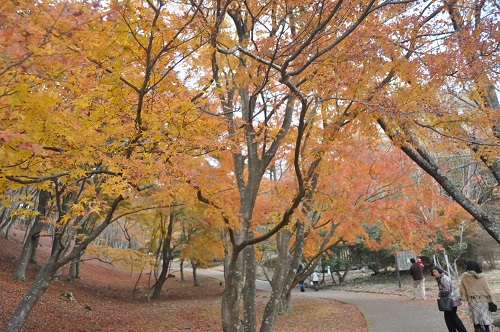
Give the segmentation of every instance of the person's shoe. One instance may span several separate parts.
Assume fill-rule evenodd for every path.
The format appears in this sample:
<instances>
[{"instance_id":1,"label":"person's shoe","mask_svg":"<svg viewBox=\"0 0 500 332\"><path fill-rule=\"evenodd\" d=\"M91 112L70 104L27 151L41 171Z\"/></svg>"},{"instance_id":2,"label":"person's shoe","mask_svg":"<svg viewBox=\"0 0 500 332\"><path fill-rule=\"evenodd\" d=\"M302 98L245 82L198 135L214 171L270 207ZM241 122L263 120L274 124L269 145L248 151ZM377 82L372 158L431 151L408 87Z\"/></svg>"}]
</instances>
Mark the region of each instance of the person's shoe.
<instances>
[{"instance_id":1,"label":"person's shoe","mask_svg":"<svg viewBox=\"0 0 500 332\"><path fill-rule=\"evenodd\" d=\"M412 300L416 300L416 297L412 297Z\"/></svg>"}]
</instances>

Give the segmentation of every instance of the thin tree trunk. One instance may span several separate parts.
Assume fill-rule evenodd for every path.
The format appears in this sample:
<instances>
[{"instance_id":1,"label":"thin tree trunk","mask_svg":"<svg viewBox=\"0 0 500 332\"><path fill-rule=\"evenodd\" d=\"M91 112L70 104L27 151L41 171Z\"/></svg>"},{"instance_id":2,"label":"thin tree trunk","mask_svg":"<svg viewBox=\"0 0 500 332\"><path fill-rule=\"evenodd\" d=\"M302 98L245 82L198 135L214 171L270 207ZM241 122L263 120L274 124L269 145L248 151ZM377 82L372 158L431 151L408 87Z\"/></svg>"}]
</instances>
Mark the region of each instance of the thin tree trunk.
<instances>
[{"instance_id":1,"label":"thin tree trunk","mask_svg":"<svg viewBox=\"0 0 500 332\"><path fill-rule=\"evenodd\" d=\"M68 276L68 280L72 283L77 279L80 279L80 267L81 259L83 255L83 252L80 252L72 261L70 267ZM75 247L79 246L81 242L81 236L83 236L88 229L88 222L89 224L91 214L87 214L79 219L75 225L82 226L77 230L77 235L75 239Z\"/></svg>"},{"instance_id":2,"label":"thin tree trunk","mask_svg":"<svg viewBox=\"0 0 500 332\"><path fill-rule=\"evenodd\" d=\"M6 224L5 238L8 239L10 239L10 232L15 223L15 218L8 218L8 220Z\"/></svg>"},{"instance_id":3,"label":"thin tree trunk","mask_svg":"<svg viewBox=\"0 0 500 332\"><path fill-rule=\"evenodd\" d=\"M192 261L191 263L192 267L193 278L194 282L194 286L200 286L200 283L197 272L197 265L196 263Z\"/></svg>"},{"instance_id":4,"label":"thin tree trunk","mask_svg":"<svg viewBox=\"0 0 500 332\"><path fill-rule=\"evenodd\" d=\"M145 268L141 268L140 273L134 286L132 293L132 298L135 299L135 295L138 289L139 282L142 276L144 269ZM148 303L150 299L148 295ZM148 274L151 275L151 274L152 273Z\"/></svg>"},{"instance_id":5,"label":"thin tree trunk","mask_svg":"<svg viewBox=\"0 0 500 332\"><path fill-rule=\"evenodd\" d=\"M70 266L67 281L74 284L75 278L79 278L79 265L82 254L80 254L72 260Z\"/></svg>"},{"instance_id":6,"label":"thin tree trunk","mask_svg":"<svg viewBox=\"0 0 500 332\"><path fill-rule=\"evenodd\" d=\"M153 299L159 299L161 295L161 291L164 284L167 279L168 275L167 276L170 265L170 262L172 258L171 240L172 238L174 219L174 214L171 210L167 227L166 232L163 226L164 236L162 251L162 270L154 286L153 293L151 297Z\"/></svg>"},{"instance_id":7,"label":"thin tree trunk","mask_svg":"<svg viewBox=\"0 0 500 332\"><path fill-rule=\"evenodd\" d=\"M83 254L83 252L79 254L78 259L75 265L75 277L76 279L80 279L81 277L80 270L81 258Z\"/></svg>"},{"instance_id":8,"label":"thin tree trunk","mask_svg":"<svg viewBox=\"0 0 500 332\"><path fill-rule=\"evenodd\" d=\"M277 260L277 265L274 271L271 283L272 289L270 299L267 303L263 315L260 332L273 332L282 299L283 293L289 291L286 287L287 280L286 279L290 264L291 259L289 258L288 246L291 236L290 232L286 231L282 231L277 234L278 255ZM291 284L292 280L289 281Z\"/></svg>"},{"instance_id":9,"label":"thin tree trunk","mask_svg":"<svg viewBox=\"0 0 500 332\"><path fill-rule=\"evenodd\" d=\"M271 282L272 290L270 299L266 305L262 319L260 332L266 332L273 331L276 323L277 315L285 313L290 311L292 306L291 299L291 290L297 284L299 279L304 276L297 275L296 270L303 255L305 224L297 221L293 237L291 232L287 230L280 231L276 236L276 243L278 251L278 262ZM292 238L296 241L290 246Z\"/></svg>"},{"instance_id":10,"label":"thin tree trunk","mask_svg":"<svg viewBox=\"0 0 500 332\"><path fill-rule=\"evenodd\" d=\"M57 252L59 256L63 256L64 257L69 250L70 248L69 246L70 240L69 236L63 243L63 239L55 235L54 236L52 243L52 250L51 255L55 255ZM54 272L53 277L55 278L59 278L63 273L64 264L63 266L62 264L58 270ZM57 230L56 233L57 235Z\"/></svg>"},{"instance_id":11,"label":"thin tree trunk","mask_svg":"<svg viewBox=\"0 0 500 332\"><path fill-rule=\"evenodd\" d=\"M80 278L80 261L83 254L83 252L82 252L76 256L71 262L69 270L68 275L67 281L74 284L75 278ZM75 247L78 247L81 242L80 238L78 236L75 240ZM81 234L79 229L78 234Z\"/></svg>"},{"instance_id":12,"label":"thin tree trunk","mask_svg":"<svg viewBox=\"0 0 500 332\"><path fill-rule=\"evenodd\" d=\"M256 306L255 302L256 294L256 263L255 250L253 245L245 248L244 251L245 283L243 291L243 308L244 306L243 316L244 332L256 332L256 323L257 319L256 314ZM254 235L250 232L249 237Z\"/></svg>"},{"instance_id":13,"label":"thin tree trunk","mask_svg":"<svg viewBox=\"0 0 500 332\"><path fill-rule=\"evenodd\" d=\"M4 228L7 227L8 223L10 219L8 216L9 209L5 207L2 207L2 211L0 214L0 234L2 233Z\"/></svg>"},{"instance_id":14,"label":"thin tree trunk","mask_svg":"<svg viewBox=\"0 0 500 332\"><path fill-rule=\"evenodd\" d=\"M35 218L34 223L30 230L23 247L20 258L17 265L16 270L13 276L14 279L24 281L26 280L25 275L28 264L31 257L34 244L37 237L39 237L42 230L44 226L44 224L40 222L43 217L44 219L47 204L50 197L49 192L42 190L39 195L39 201L37 209L38 214Z\"/></svg>"},{"instance_id":15,"label":"thin tree trunk","mask_svg":"<svg viewBox=\"0 0 500 332\"><path fill-rule=\"evenodd\" d=\"M29 223L28 224L26 228L26 231L24 237L23 242L24 244L27 240L29 236L31 230L38 220L44 216L36 216L32 218L31 218ZM39 210L39 202L38 204L37 211Z\"/></svg>"}]
</instances>

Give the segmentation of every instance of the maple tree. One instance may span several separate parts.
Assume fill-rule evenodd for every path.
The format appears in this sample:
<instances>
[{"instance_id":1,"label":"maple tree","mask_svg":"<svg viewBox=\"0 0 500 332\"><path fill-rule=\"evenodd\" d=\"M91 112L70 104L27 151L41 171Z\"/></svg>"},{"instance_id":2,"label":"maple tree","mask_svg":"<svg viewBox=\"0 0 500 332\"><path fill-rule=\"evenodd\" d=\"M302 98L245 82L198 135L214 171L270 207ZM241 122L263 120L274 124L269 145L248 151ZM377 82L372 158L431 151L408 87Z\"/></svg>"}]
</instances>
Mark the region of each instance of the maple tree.
<instances>
[{"instance_id":1,"label":"maple tree","mask_svg":"<svg viewBox=\"0 0 500 332\"><path fill-rule=\"evenodd\" d=\"M254 1L225 2L213 7L216 36L213 43L212 66L212 77L216 85L213 95L219 97L221 115L225 115L229 125L228 133L234 140L232 151L234 181L239 193L238 214L219 203L219 197L211 196L200 187L202 200L219 209L228 226L230 251L227 257L226 287L223 297L223 325L225 331L253 331L256 325L254 307L255 254L252 246L272 236L291 222L291 218L307 194L309 182L314 180L315 172L328 145L343 128L356 119L362 110L355 99L351 101L340 94L346 85L346 96L359 90L375 69L359 65L365 58L360 59L358 44L361 39L369 40L372 31L383 25L387 18L404 13L409 2L376 4L372 2L363 3L342 1L332 3L317 1L295 3L275 1L271 4ZM263 177L276 160L279 149L290 149L294 156L292 165L295 171L294 183L288 188L291 202L283 208L276 223L266 233L255 236L256 206ZM304 144L309 127L318 117L314 99L319 104L333 99L330 107L323 107L324 119L316 121L324 127L321 141L325 144L315 149ZM264 318L261 331L272 330L273 312ZM245 309L240 323L239 304L241 297ZM340 95L331 95L335 90ZM244 279L246 285L240 286ZM243 286L246 291L241 295Z\"/></svg>"},{"instance_id":2,"label":"maple tree","mask_svg":"<svg viewBox=\"0 0 500 332\"><path fill-rule=\"evenodd\" d=\"M401 108L412 110L409 114L418 117L426 112L412 109L411 102L427 111L443 99L439 97L444 79L433 79L440 63L455 53L445 47L438 48L436 44L443 35L440 15L445 7L437 3L405 2L405 6L378 6L368 3L357 11L342 1L330 4L319 2L298 5L273 2L273 6L260 6L259 2L242 1L225 3L215 9L216 29L219 33L215 44L220 54L213 54L213 77L218 84L222 111L233 125L228 132L244 143L234 155L234 171L240 194L240 223L234 226L234 219L227 218L232 249L228 269L227 286L223 306L224 330L229 331L240 329L238 304L241 295L246 309L242 323L244 330L251 331L255 325L252 304L253 252L251 245L272 235L290 222L290 217L306 194L308 181L313 178L314 168L321 159L321 149L315 150L308 161L302 159L303 138L310 123L314 122L314 97L321 102L331 101L330 106L322 108L327 116L323 121L325 138L333 139L341 128L358 118L367 126L373 125L375 120L385 130L384 117L389 117L408 127ZM294 164L297 180L291 205L286 209L280 222L266 234L254 237L253 222L258 188L267 167L271 167L272 160L287 131L297 145L287 147L295 152ZM337 18L347 19L339 13L349 7L352 25L336 26ZM238 293L240 278L246 272L245 287L251 290L243 295ZM426 69L419 65L423 57L436 66ZM418 44L419 40L435 38L435 43ZM390 135L397 144L401 143L401 136ZM226 12L232 22L226 24L223 16ZM297 130L289 131L291 118ZM303 171L307 164L312 165L311 172ZM275 115L282 110L282 114L275 123ZM234 115L241 110L241 120ZM296 107L290 97L297 98ZM432 34L438 29L441 35Z\"/></svg>"},{"instance_id":3,"label":"maple tree","mask_svg":"<svg viewBox=\"0 0 500 332\"><path fill-rule=\"evenodd\" d=\"M318 265L323 253L346 244L354 245L362 242L364 247L376 250L385 249L392 251L405 249L420 252L432 245L437 233L446 235L446 231L454 222L457 205L441 195L435 183L431 181L399 151L380 141L351 134L347 137L337 141L338 144L326 153L317 171L320 175L304 201L300 212L294 214L294 221L292 225L280 231L272 245L268 242L257 247L262 251L260 257L270 257L272 275L269 280L273 290L267 310L288 311L291 307L291 291L297 282L307 277ZM301 275L296 275L294 257L298 255L304 270ZM380 234L379 238L375 239L367 232L367 228L378 229ZM281 196L267 200L286 202L286 189ZM279 302L279 306L272 308L272 302ZM272 191L266 185L266 192Z\"/></svg>"},{"instance_id":4,"label":"maple tree","mask_svg":"<svg viewBox=\"0 0 500 332\"><path fill-rule=\"evenodd\" d=\"M498 114L499 104L495 84L498 80L498 40L499 12L498 3L487 1L451 1L442 3L438 2L419 10L416 14L430 17L407 30L407 46L396 56L389 57L386 64L389 69L385 74L384 85L373 104L377 110L377 121L380 126L393 141L398 146L426 172L432 176L452 198L474 217L496 241L500 243L500 220L483 201L497 199L494 194L498 189L499 183ZM455 167L466 167L469 162L473 167L469 177L470 181L480 175L489 190L488 195L479 200L475 197L468 196L469 189L460 186L460 179L455 178ZM415 68L409 72L408 67Z\"/></svg>"},{"instance_id":5,"label":"maple tree","mask_svg":"<svg viewBox=\"0 0 500 332\"><path fill-rule=\"evenodd\" d=\"M2 26L0 30L3 43L0 104L2 111L1 143L2 153L1 190L14 190L28 185L36 188L45 196L37 217L55 228L53 254L38 275L30 290L14 314L8 326L9 331L20 330L26 317L58 269L79 256L92 241L111 223L118 219L114 215L119 208L123 216L143 208L124 201L139 196L141 191L159 183L168 184L175 167L175 154L180 151L201 151L213 145L212 141L199 140L197 133L211 134L218 121L212 121L203 126L193 126L194 121L202 122L203 114L190 112L192 95L178 81L176 69L182 60L194 51L184 41L197 36L197 29L185 31L187 26L196 25L197 10L190 7L167 8L163 1L147 5L113 2L108 6L95 2L51 2L9 1L2 4ZM82 234L77 246L68 251L77 229L89 214L100 220L88 234ZM163 206L169 206L169 195L163 194ZM190 144L185 138L194 137ZM52 216L45 212L53 209ZM179 9L186 14L179 16Z\"/></svg>"},{"instance_id":6,"label":"maple tree","mask_svg":"<svg viewBox=\"0 0 500 332\"><path fill-rule=\"evenodd\" d=\"M157 253L156 257L161 258L161 271L157 278L155 283L152 288L154 289L150 298L156 299L160 297L162 288L166 280L167 280L170 263L173 259L173 249L172 244L173 240L174 218L175 215L173 211L170 211L169 215L163 221L163 217L158 229L159 231L159 241Z\"/></svg>"}]
</instances>

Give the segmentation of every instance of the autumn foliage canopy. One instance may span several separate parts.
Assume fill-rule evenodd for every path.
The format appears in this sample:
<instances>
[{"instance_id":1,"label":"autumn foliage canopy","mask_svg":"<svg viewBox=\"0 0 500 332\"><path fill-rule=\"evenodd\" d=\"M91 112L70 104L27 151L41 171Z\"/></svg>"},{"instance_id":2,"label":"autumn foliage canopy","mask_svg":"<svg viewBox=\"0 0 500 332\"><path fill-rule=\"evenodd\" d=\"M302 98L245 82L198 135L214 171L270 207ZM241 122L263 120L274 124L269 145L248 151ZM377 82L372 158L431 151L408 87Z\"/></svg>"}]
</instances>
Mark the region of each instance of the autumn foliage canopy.
<instances>
[{"instance_id":1,"label":"autumn foliage canopy","mask_svg":"<svg viewBox=\"0 0 500 332\"><path fill-rule=\"evenodd\" d=\"M224 258L227 270L223 309L224 331L239 329L239 302L251 301L252 293L241 294L242 283L261 254L252 245L269 242L284 261L282 272L276 272L273 295L283 300L296 279L287 272L305 258L312 267L323 251L338 244L362 241L370 248L422 250L434 246L437 233L446 237L448 229L472 216L500 243L499 219L483 203L496 197L500 178L499 155L498 53L500 9L495 1L303 1L111 1L9 1L0 4L0 187L5 207L13 205L27 217L41 214L31 207L38 192L50 193L43 222L87 246L110 224L132 220L141 239L135 243L145 252L157 246L152 240L161 228L158 223L169 215L175 223L169 234L177 236L177 244L184 249L183 257L205 264L215 258ZM381 229L381 237L375 240L365 231L369 225ZM244 318L249 329L255 317ZM33 194L18 194L29 188Z\"/></svg>"}]
</instances>

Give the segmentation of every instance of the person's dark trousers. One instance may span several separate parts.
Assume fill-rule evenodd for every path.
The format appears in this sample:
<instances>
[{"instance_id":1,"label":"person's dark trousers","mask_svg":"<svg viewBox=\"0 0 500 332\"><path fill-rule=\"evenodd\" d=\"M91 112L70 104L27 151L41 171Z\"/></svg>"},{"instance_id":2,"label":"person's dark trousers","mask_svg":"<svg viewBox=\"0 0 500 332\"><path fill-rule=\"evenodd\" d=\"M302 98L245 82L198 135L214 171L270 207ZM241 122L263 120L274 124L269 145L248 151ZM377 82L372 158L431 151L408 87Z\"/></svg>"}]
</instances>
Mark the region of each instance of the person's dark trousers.
<instances>
[{"instance_id":1,"label":"person's dark trousers","mask_svg":"<svg viewBox=\"0 0 500 332\"><path fill-rule=\"evenodd\" d=\"M301 292L305 292L305 289L304 282L300 282L299 284L300 286L300 290Z\"/></svg>"},{"instance_id":2,"label":"person's dark trousers","mask_svg":"<svg viewBox=\"0 0 500 332\"><path fill-rule=\"evenodd\" d=\"M319 290L318 281L313 281L314 289L316 291L318 291Z\"/></svg>"},{"instance_id":3,"label":"person's dark trousers","mask_svg":"<svg viewBox=\"0 0 500 332\"><path fill-rule=\"evenodd\" d=\"M446 311L444 312L444 316L445 322L449 332L467 332L467 331L463 323L457 314L457 307L453 307L451 311Z\"/></svg>"},{"instance_id":4,"label":"person's dark trousers","mask_svg":"<svg viewBox=\"0 0 500 332\"><path fill-rule=\"evenodd\" d=\"M474 332L491 332L491 326L489 325L483 325L475 324L474 327Z\"/></svg>"}]
</instances>

